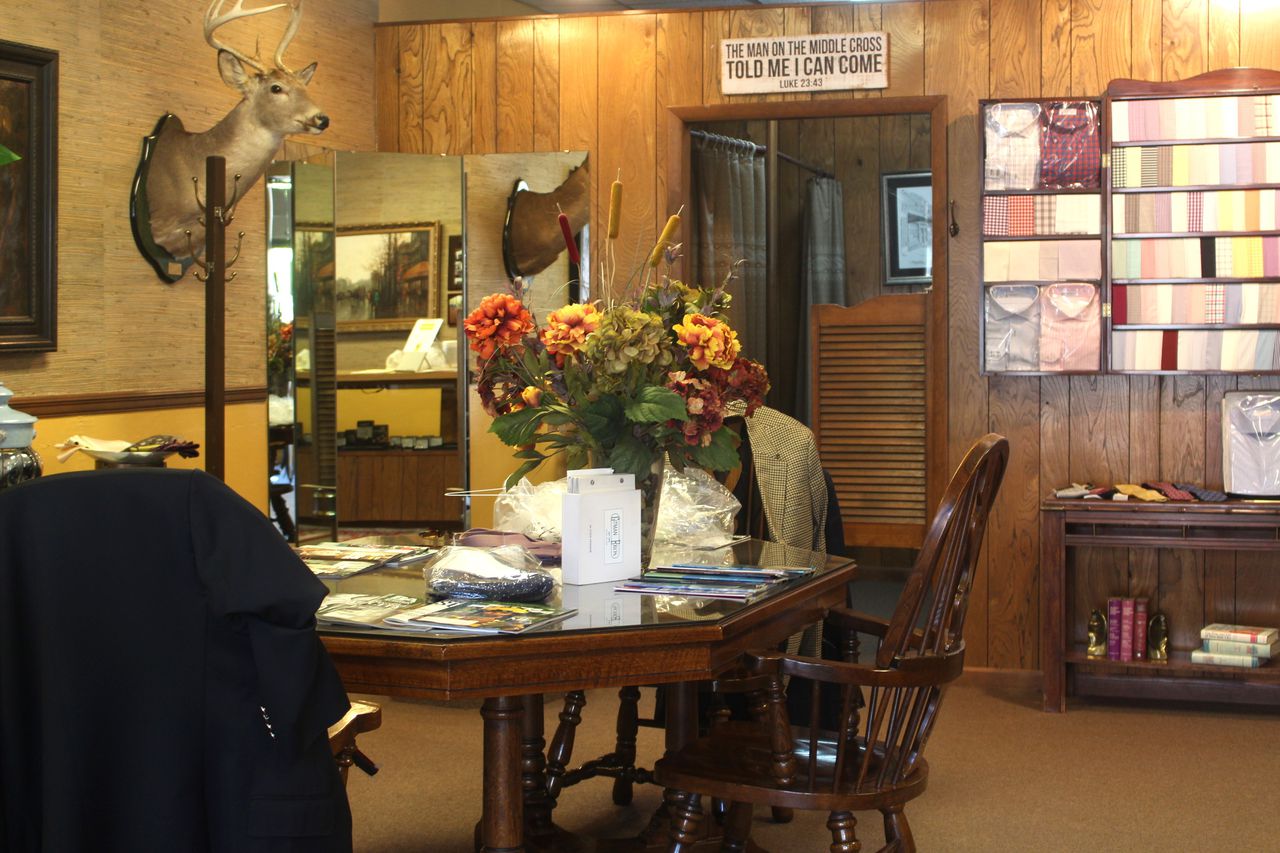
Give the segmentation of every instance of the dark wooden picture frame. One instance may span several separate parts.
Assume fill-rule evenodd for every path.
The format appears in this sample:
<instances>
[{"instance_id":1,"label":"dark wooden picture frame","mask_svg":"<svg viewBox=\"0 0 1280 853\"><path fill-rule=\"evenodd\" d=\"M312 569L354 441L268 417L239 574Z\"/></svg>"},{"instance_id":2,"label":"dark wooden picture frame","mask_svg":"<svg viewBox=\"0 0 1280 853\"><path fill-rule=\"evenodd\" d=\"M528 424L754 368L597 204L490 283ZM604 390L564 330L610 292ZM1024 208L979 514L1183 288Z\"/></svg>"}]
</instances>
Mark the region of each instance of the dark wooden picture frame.
<instances>
[{"instance_id":1,"label":"dark wooden picture frame","mask_svg":"<svg viewBox=\"0 0 1280 853\"><path fill-rule=\"evenodd\" d=\"M884 273L884 283L889 286L927 284L932 282L933 259L931 251L932 243L932 176L929 170L882 174L882 205ZM925 254L924 258L918 257L921 252Z\"/></svg>"},{"instance_id":2,"label":"dark wooden picture frame","mask_svg":"<svg viewBox=\"0 0 1280 853\"><path fill-rule=\"evenodd\" d=\"M58 52L0 40L0 143L21 159L0 165L0 352L27 351L52 351L56 349L56 263L57 119Z\"/></svg>"}]
</instances>

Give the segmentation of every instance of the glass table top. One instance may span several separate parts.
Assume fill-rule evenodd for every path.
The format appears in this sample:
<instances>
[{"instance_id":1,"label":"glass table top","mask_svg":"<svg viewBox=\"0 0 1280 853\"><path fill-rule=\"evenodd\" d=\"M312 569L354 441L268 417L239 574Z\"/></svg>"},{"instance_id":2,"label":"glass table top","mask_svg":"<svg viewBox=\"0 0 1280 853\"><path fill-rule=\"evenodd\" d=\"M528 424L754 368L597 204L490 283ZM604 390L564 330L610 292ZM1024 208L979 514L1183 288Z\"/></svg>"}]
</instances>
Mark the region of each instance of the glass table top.
<instances>
[{"instance_id":1,"label":"glass table top","mask_svg":"<svg viewBox=\"0 0 1280 853\"><path fill-rule=\"evenodd\" d=\"M455 641L484 640L535 633L678 626L717 621L753 607L800 584L851 565L852 559L759 540L749 540L718 550L679 549L659 546L655 551L653 565L681 563L767 567L814 566L815 573L777 584L766 597L749 603L681 595L650 595L615 591L616 581L587 585L562 585L559 566L545 567L556 579L557 587L545 604L578 611L568 619L517 635L499 635L445 630L425 631L319 624L320 632L400 639L424 638ZM395 594L427 600L423 562L399 568L384 568L340 579L323 580L331 592L382 595ZM422 544L413 534L389 536L371 536L352 541L359 544Z\"/></svg>"}]
</instances>

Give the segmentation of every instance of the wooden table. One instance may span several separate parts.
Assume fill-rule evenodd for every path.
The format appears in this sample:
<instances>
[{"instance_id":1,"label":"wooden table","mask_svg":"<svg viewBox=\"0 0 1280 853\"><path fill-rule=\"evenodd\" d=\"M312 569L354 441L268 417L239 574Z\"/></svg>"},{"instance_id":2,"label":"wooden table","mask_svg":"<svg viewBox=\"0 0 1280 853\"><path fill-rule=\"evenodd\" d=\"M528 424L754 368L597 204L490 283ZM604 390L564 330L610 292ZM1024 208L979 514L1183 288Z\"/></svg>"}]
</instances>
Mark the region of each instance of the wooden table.
<instances>
[{"instance_id":1,"label":"wooden table","mask_svg":"<svg viewBox=\"0 0 1280 853\"><path fill-rule=\"evenodd\" d=\"M666 737L667 750L678 748L696 736L696 681L710 679L732 667L744 651L773 645L824 616L826 609L845 603L846 585L856 573L852 560L752 540L725 551L684 553L680 560L768 566L815 565L822 567L809 577L790 582L775 593L753 604L613 593L613 583L562 588L560 603L579 612L561 625L517 636L467 635L439 631L428 636L322 627L320 633L349 691L440 700L482 697L484 789L480 832L483 852L508 853L524 850L525 800L549 823L551 803L545 796L542 693L644 684L670 684ZM422 594L421 569L385 570L328 583L337 592Z\"/></svg>"},{"instance_id":2,"label":"wooden table","mask_svg":"<svg viewBox=\"0 0 1280 853\"><path fill-rule=\"evenodd\" d=\"M1150 503L1048 499L1041 506L1042 636L1043 710L1065 712L1068 689L1099 696L1256 703L1273 705L1280 701L1280 666L1249 669L1193 664L1187 650L1171 650L1168 662L1099 660L1086 658L1084 645L1072 642L1071 614L1078 611L1071 599L1069 548L1080 546L1119 548L1266 551L1280 555L1280 503L1235 500L1221 503ZM1125 595L1125 589L1116 589L1110 595ZM1280 611L1275 612L1271 625L1280 619ZM1205 622L1216 621L1205 613Z\"/></svg>"}]
</instances>

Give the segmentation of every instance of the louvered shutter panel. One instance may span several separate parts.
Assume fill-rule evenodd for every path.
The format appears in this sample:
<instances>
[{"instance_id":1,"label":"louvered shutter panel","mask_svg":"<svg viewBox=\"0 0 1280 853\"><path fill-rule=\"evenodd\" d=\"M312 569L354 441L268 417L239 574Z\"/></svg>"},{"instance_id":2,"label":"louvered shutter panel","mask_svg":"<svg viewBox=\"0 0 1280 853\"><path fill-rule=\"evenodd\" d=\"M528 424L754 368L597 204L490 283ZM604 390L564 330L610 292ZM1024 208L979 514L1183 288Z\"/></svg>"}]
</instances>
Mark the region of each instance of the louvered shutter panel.
<instances>
[{"instance_id":1,"label":"louvered shutter panel","mask_svg":"<svg viewBox=\"0 0 1280 853\"><path fill-rule=\"evenodd\" d=\"M928 361L927 293L879 297L851 307L820 305L812 308L813 427L822 463L833 477L848 545L913 548L921 545L931 509L929 472L940 442L928 432L934 396Z\"/></svg>"}]
</instances>

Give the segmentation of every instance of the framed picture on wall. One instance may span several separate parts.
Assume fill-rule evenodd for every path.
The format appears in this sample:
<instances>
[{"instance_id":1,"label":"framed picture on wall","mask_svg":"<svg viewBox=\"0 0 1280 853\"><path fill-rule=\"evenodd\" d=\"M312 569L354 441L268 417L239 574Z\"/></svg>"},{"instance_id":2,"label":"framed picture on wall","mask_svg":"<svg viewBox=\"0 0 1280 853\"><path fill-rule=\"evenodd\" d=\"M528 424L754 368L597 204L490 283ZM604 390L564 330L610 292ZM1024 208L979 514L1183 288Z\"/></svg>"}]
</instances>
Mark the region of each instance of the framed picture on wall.
<instances>
[{"instance_id":1,"label":"framed picture on wall","mask_svg":"<svg viewBox=\"0 0 1280 853\"><path fill-rule=\"evenodd\" d=\"M882 173L883 268L885 285L912 285L932 283L932 196L931 173L926 171Z\"/></svg>"},{"instance_id":2,"label":"framed picture on wall","mask_svg":"<svg viewBox=\"0 0 1280 853\"><path fill-rule=\"evenodd\" d=\"M51 351L56 349L56 188L58 53L48 50L0 40L0 351Z\"/></svg>"}]
</instances>

